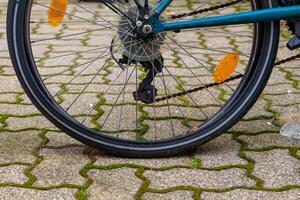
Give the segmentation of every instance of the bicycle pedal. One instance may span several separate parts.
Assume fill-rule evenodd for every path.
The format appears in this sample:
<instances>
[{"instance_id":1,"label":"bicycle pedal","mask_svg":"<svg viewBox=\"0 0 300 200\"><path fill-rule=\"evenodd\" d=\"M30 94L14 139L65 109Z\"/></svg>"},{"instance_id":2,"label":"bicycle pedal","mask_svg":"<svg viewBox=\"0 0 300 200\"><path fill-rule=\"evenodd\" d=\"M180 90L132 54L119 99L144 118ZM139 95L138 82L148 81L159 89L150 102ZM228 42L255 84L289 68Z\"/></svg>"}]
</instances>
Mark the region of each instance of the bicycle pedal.
<instances>
[{"instance_id":1,"label":"bicycle pedal","mask_svg":"<svg viewBox=\"0 0 300 200\"><path fill-rule=\"evenodd\" d=\"M299 37L295 35L292 39L291 38L287 44L287 47L291 50L296 50L294 49L300 48L300 38Z\"/></svg>"},{"instance_id":2,"label":"bicycle pedal","mask_svg":"<svg viewBox=\"0 0 300 200\"><path fill-rule=\"evenodd\" d=\"M300 22L298 19L294 24L295 31L294 35L295 34L292 39L291 38L287 44L287 47L291 50L296 50L294 49L300 48Z\"/></svg>"}]
</instances>

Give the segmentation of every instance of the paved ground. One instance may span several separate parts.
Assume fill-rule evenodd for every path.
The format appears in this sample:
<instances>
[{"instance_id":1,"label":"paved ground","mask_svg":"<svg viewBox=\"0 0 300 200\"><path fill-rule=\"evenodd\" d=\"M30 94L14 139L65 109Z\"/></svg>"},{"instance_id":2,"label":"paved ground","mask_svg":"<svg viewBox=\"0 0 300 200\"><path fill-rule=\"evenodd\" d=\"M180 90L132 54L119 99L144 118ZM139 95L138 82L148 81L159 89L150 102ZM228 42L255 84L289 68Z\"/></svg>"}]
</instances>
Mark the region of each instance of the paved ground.
<instances>
[{"instance_id":1,"label":"paved ground","mask_svg":"<svg viewBox=\"0 0 300 200\"><path fill-rule=\"evenodd\" d=\"M0 192L1 199L123 199L254 199L297 199L300 195L300 141L288 139L279 135L279 131L283 123L291 119L300 119L300 109L300 61L293 62L275 68L270 81L259 101L245 118L225 134L204 146L200 147L194 152L177 157L158 159L125 159L107 156L100 152L83 145L60 132L38 113L36 109L31 105L15 77L6 48L5 22L6 0L0 2L0 79L1 83L0 92ZM278 56L279 60L295 54L295 52L290 52L284 47L288 34L283 27L281 47ZM191 7L191 2L187 1L186 5Z\"/></svg>"}]
</instances>

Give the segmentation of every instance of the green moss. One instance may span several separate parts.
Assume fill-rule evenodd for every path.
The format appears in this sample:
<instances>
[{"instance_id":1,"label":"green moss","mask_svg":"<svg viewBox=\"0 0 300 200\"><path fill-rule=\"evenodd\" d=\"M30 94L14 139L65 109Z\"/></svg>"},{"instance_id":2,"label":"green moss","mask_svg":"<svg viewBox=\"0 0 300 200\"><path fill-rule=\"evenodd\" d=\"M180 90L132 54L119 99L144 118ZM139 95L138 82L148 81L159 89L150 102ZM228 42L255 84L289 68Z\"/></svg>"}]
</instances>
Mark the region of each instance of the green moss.
<instances>
[{"instance_id":1,"label":"green moss","mask_svg":"<svg viewBox=\"0 0 300 200\"><path fill-rule=\"evenodd\" d=\"M191 167L197 169L201 167L201 160L198 158L193 158L191 161Z\"/></svg>"},{"instance_id":2,"label":"green moss","mask_svg":"<svg viewBox=\"0 0 300 200\"><path fill-rule=\"evenodd\" d=\"M149 188L150 182L147 178L143 176L144 170L145 172L144 168L141 167L137 169L135 173L135 176L142 180L143 182L140 187L136 193L134 198L137 200L141 200L144 193L147 192L148 188Z\"/></svg>"},{"instance_id":3,"label":"green moss","mask_svg":"<svg viewBox=\"0 0 300 200\"><path fill-rule=\"evenodd\" d=\"M102 94L103 96L102 92L101 94L98 94L97 97L99 99L97 103L93 106L93 108L96 112L96 114L92 115L91 122L91 123L95 125L95 129L98 130L100 130L102 128L98 121L104 113L104 110L101 109L101 106L107 101L103 98Z\"/></svg>"},{"instance_id":4,"label":"green moss","mask_svg":"<svg viewBox=\"0 0 300 200\"><path fill-rule=\"evenodd\" d=\"M190 10L194 9L193 8L193 1L191 0L186 0L186 7Z\"/></svg>"},{"instance_id":5,"label":"green moss","mask_svg":"<svg viewBox=\"0 0 300 200\"><path fill-rule=\"evenodd\" d=\"M76 193L76 199L79 200L87 200L88 198L88 194L87 189L92 185L93 181L88 175L88 171L93 168L94 164L96 160L97 159L92 156L94 155L90 155L90 162L85 165L80 171L80 175L86 179L86 180L85 184L80 187L80 188Z\"/></svg>"},{"instance_id":6,"label":"green moss","mask_svg":"<svg viewBox=\"0 0 300 200\"><path fill-rule=\"evenodd\" d=\"M299 80L294 79L293 73L285 68L283 67L279 67L279 69L280 71L285 73L286 74L285 78L292 83L292 86L297 89L299 84L298 81Z\"/></svg>"},{"instance_id":7,"label":"green moss","mask_svg":"<svg viewBox=\"0 0 300 200\"><path fill-rule=\"evenodd\" d=\"M41 140L41 141L40 145L33 150L32 153L36 158L36 160L31 164L30 165L24 172L24 174L28 177L28 181L25 183L24 184L25 187L32 187L35 182L37 181L37 177L35 177L32 173L32 172L36 166L40 164L43 160L44 159L43 156L39 155L39 150L49 142L48 138L46 138L46 135L47 131L43 131L38 134L40 135L38 135Z\"/></svg>"}]
</instances>

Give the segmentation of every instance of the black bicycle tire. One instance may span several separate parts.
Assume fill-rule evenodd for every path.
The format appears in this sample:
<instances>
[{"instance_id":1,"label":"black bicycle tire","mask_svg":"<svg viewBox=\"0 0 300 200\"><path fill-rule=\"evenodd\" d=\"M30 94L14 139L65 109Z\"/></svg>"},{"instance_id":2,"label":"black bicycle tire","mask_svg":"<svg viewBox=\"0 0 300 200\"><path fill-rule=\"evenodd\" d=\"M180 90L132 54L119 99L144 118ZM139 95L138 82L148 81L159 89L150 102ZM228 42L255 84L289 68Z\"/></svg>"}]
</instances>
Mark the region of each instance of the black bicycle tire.
<instances>
[{"instance_id":1,"label":"black bicycle tire","mask_svg":"<svg viewBox=\"0 0 300 200\"><path fill-rule=\"evenodd\" d=\"M245 115L254 104L265 86L271 73L276 56L279 38L279 22L267 22L259 25L259 38L256 55L255 64L256 68L251 71L248 79L244 79L243 87L239 88L239 98L232 100L231 104L225 108L223 115L217 116L214 124L207 127L202 131L207 134L197 133L174 140L149 143L142 142L130 143L104 136L89 133L77 122L69 120L66 114L58 110L58 107L42 84L38 82L37 73L29 59L31 52L25 50L28 44L27 37L26 23L23 21L28 13L27 7L30 0L19 1L17 0L10 0L8 8L7 26L8 44L13 65L19 80L26 93L34 104L52 123L72 137L86 144L105 151L114 155L130 157L153 157L173 155L209 141L218 136L235 124L239 119ZM268 3L270 7L276 6L276 1L272 0L262 2Z\"/></svg>"}]
</instances>

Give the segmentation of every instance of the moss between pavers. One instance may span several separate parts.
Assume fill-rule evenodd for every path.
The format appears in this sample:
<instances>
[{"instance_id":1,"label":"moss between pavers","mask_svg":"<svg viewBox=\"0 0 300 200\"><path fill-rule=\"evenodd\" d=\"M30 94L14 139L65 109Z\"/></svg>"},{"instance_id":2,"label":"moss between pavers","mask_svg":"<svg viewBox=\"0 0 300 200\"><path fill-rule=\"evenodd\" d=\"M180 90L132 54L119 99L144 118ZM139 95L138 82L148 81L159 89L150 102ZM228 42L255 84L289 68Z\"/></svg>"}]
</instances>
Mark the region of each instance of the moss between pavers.
<instances>
[{"instance_id":1,"label":"moss between pavers","mask_svg":"<svg viewBox=\"0 0 300 200\"><path fill-rule=\"evenodd\" d=\"M285 78L292 83L292 86L297 89L298 89L299 82L297 81L299 80L294 79L293 76L292 72L287 69L283 67L279 67L279 69L280 71L285 73L286 74Z\"/></svg>"}]
</instances>

